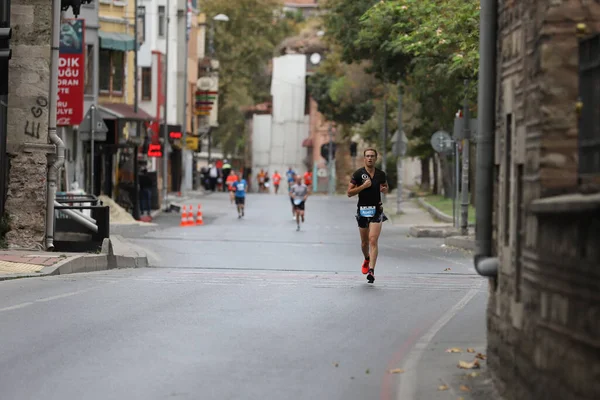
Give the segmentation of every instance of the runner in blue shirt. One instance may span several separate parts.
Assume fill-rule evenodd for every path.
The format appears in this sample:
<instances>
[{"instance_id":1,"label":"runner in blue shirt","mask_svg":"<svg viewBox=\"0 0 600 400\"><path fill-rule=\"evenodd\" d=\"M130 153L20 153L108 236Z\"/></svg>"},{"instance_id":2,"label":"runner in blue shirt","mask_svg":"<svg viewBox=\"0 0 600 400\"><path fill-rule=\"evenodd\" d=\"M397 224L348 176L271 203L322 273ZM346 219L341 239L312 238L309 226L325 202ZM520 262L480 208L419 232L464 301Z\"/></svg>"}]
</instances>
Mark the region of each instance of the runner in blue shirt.
<instances>
[{"instance_id":1,"label":"runner in blue shirt","mask_svg":"<svg viewBox=\"0 0 600 400\"><path fill-rule=\"evenodd\" d=\"M296 179L296 173L292 168L291 165L286 173L286 177L288 182L288 193L290 193L293 186L294 186ZM290 199L292 207L292 219L296 221L296 217L295 206L293 200L290 196Z\"/></svg>"},{"instance_id":2,"label":"runner in blue shirt","mask_svg":"<svg viewBox=\"0 0 600 400\"><path fill-rule=\"evenodd\" d=\"M245 202L246 192L248 187L246 179L237 179L239 180L232 184L235 190L234 197L235 195L235 203L237 207L238 213L238 218L241 219L244 215Z\"/></svg>"}]
</instances>

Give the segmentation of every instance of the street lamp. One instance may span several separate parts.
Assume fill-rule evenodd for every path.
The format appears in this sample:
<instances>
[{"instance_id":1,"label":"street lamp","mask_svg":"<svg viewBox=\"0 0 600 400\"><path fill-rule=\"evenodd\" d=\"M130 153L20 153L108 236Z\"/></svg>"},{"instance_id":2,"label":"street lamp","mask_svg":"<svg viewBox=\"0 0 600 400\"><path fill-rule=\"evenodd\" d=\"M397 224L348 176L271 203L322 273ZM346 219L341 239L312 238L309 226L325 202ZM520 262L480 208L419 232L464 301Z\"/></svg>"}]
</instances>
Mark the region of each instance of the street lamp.
<instances>
[{"instance_id":1,"label":"street lamp","mask_svg":"<svg viewBox=\"0 0 600 400\"><path fill-rule=\"evenodd\" d=\"M230 20L228 16L224 14L218 14L212 18L210 30L210 39L209 46L210 58L214 58L215 49L214 48L214 34L215 26L214 22L216 21L221 22L227 22Z\"/></svg>"},{"instance_id":2,"label":"street lamp","mask_svg":"<svg viewBox=\"0 0 600 400\"><path fill-rule=\"evenodd\" d=\"M211 73L214 63L213 63L215 56L214 40L215 28L215 21L220 22L227 22L230 20L228 16L224 14L218 14L213 17L211 21L209 41L209 49L211 61ZM207 132L208 140L208 161L210 164L211 158L211 149L212 143L211 132L211 128L212 127L208 126L208 134ZM208 116L207 121L209 125L209 118Z\"/></svg>"},{"instance_id":3,"label":"street lamp","mask_svg":"<svg viewBox=\"0 0 600 400\"><path fill-rule=\"evenodd\" d=\"M227 15L223 14L219 14L214 17L213 18L214 21L228 22L229 21L229 17Z\"/></svg>"}]
</instances>

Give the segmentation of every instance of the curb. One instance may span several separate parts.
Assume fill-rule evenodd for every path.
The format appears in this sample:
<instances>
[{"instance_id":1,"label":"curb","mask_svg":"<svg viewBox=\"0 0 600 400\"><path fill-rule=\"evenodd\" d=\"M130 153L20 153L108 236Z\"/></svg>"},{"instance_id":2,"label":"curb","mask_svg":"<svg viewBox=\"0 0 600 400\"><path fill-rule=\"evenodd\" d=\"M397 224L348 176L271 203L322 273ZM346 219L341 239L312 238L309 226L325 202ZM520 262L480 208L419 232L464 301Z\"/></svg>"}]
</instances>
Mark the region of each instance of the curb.
<instances>
[{"instance_id":1,"label":"curb","mask_svg":"<svg viewBox=\"0 0 600 400\"><path fill-rule=\"evenodd\" d=\"M24 278L60 275L76 273L101 271L113 269L130 268L144 268L149 266L147 255L135 254L128 255L114 254L112 242L116 238L111 238L104 241L101 254L94 254L70 257L53 265L42 268L40 273L30 274L12 274L0 276L0 281L10 280Z\"/></svg>"},{"instance_id":2,"label":"curb","mask_svg":"<svg viewBox=\"0 0 600 400\"><path fill-rule=\"evenodd\" d=\"M409 229L409 235L416 238L446 238L459 235L459 231L451 226L411 226Z\"/></svg>"},{"instance_id":3,"label":"curb","mask_svg":"<svg viewBox=\"0 0 600 400\"><path fill-rule=\"evenodd\" d=\"M417 202L429 212L433 217L438 219L444 222L450 223L454 223L454 218L440 211L440 210L426 202L426 201L419 197L417 197Z\"/></svg>"},{"instance_id":4,"label":"curb","mask_svg":"<svg viewBox=\"0 0 600 400\"><path fill-rule=\"evenodd\" d=\"M476 247L475 242L475 238L471 236L454 236L452 237L446 237L444 242L446 246L454 247L470 251L474 251Z\"/></svg>"}]
</instances>

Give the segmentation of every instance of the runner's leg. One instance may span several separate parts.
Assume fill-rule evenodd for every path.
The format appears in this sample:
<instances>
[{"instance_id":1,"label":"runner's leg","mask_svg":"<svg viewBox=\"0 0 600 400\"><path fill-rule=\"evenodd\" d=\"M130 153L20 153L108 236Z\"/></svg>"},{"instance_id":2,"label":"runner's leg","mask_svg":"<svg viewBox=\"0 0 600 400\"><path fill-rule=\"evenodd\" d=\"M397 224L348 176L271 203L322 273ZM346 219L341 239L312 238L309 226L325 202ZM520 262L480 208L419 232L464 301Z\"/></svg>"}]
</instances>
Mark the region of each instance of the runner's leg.
<instances>
[{"instance_id":1,"label":"runner's leg","mask_svg":"<svg viewBox=\"0 0 600 400\"><path fill-rule=\"evenodd\" d=\"M376 223L371 222L369 227L368 240L370 259L370 269L375 269L377 259L378 255L378 241L382 228L382 222Z\"/></svg>"},{"instance_id":2,"label":"runner's leg","mask_svg":"<svg viewBox=\"0 0 600 400\"><path fill-rule=\"evenodd\" d=\"M359 228L360 237L361 241L361 249L365 259L369 259L369 227L365 228Z\"/></svg>"}]
</instances>

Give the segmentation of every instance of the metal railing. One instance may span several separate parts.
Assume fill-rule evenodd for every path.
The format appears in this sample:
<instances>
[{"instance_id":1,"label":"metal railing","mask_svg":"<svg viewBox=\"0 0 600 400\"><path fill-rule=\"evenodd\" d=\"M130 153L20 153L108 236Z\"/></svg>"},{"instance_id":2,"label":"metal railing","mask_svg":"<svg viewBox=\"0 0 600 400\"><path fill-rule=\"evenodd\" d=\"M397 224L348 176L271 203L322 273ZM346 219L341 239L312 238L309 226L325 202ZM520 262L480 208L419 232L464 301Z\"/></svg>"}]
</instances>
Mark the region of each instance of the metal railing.
<instances>
[{"instance_id":1,"label":"metal railing","mask_svg":"<svg viewBox=\"0 0 600 400\"><path fill-rule=\"evenodd\" d=\"M82 252L97 251L101 248L103 240L110 237L110 207L103 205L95 195L57 195L55 202L55 216L54 245L56 251Z\"/></svg>"}]
</instances>

